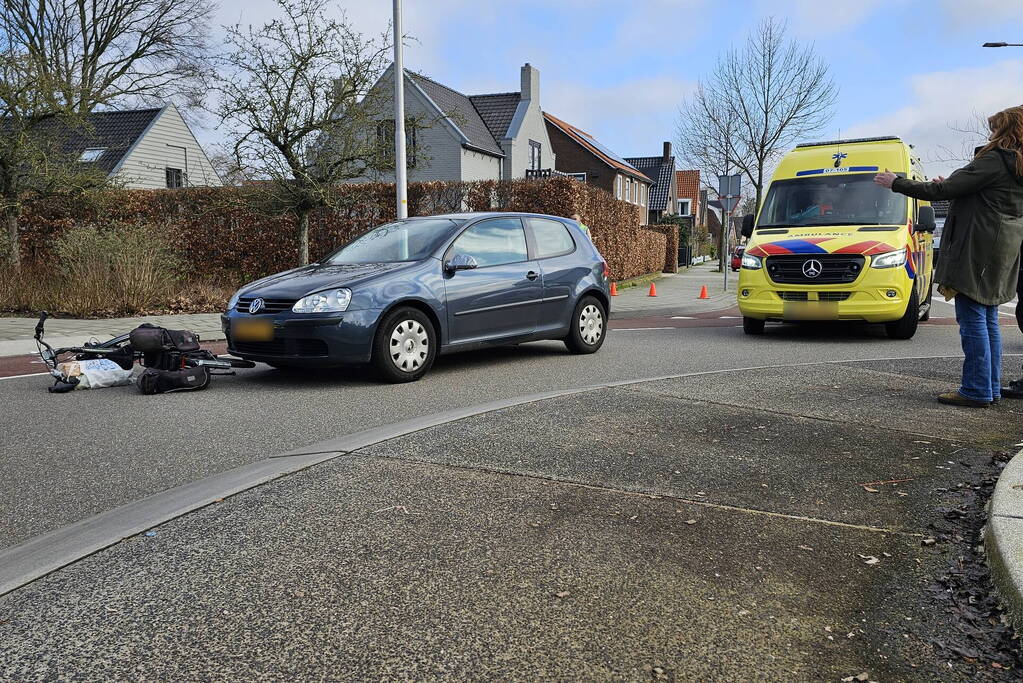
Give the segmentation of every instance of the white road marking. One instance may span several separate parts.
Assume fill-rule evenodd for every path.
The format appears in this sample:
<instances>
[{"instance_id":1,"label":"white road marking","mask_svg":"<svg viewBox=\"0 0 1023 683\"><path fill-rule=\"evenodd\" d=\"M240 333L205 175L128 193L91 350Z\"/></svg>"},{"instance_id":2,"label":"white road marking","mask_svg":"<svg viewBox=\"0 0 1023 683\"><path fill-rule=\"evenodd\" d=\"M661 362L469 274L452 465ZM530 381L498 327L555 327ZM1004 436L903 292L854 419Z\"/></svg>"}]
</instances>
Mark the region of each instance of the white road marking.
<instances>
[{"instance_id":1,"label":"white road marking","mask_svg":"<svg viewBox=\"0 0 1023 683\"><path fill-rule=\"evenodd\" d=\"M51 374L48 372L44 372L42 373L33 373L17 375L10 376L0 377L0 380L20 378L38 376L47 375Z\"/></svg>"},{"instance_id":2,"label":"white road marking","mask_svg":"<svg viewBox=\"0 0 1023 683\"><path fill-rule=\"evenodd\" d=\"M690 320L696 318L689 316L672 316L671 320L672 319Z\"/></svg>"},{"instance_id":3,"label":"white road marking","mask_svg":"<svg viewBox=\"0 0 1023 683\"><path fill-rule=\"evenodd\" d=\"M679 329L675 327L647 327L645 328L613 328L615 332L632 331L660 330Z\"/></svg>"}]
</instances>

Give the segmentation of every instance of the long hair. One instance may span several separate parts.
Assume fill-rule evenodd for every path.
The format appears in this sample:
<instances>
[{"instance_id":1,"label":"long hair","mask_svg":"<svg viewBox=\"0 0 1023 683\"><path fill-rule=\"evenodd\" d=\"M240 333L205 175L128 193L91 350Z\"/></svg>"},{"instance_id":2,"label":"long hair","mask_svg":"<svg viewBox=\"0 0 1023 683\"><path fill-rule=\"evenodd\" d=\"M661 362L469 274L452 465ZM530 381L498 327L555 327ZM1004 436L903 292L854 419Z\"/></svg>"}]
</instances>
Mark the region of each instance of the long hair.
<instances>
[{"instance_id":1,"label":"long hair","mask_svg":"<svg viewBox=\"0 0 1023 683\"><path fill-rule=\"evenodd\" d=\"M1023 176L1023 106L1016 106L1001 111L989 117L988 122L991 133L988 143L981 148L976 155L978 157L993 149L1002 148L1012 152L1015 157L1015 169L1017 175Z\"/></svg>"}]
</instances>

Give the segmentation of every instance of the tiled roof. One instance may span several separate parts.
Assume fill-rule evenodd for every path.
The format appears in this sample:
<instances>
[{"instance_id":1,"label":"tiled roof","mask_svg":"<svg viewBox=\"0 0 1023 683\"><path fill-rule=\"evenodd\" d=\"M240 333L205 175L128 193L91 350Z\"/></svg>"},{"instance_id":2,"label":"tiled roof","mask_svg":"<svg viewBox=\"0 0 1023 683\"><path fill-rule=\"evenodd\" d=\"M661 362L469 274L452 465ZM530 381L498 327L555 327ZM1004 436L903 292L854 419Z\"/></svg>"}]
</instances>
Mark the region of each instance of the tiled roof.
<instances>
[{"instance_id":1,"label":"tiled roof","mask_svg":"<svg viewBox=\"0 0 1023 683\"><path fill-rule=\"evenodd\" d=\"M469 144L478 149L499 156L503 156L503 152L492 133L469 97L422 75L406 71L407 75L431 98L443 114L447 115L469 139Z\"/></svg>"},{"instance_id":2,"label":"tiled roof","mask_svg":"<svg viewBox=\"0 0 1023 683\"><path fill-rule=\"evenodd\" d=\"M678 197L691 199L695 201L699 199L700 183L700 170L680 170L676 172L676 180Z\"/></svg>"},{"instance_id":3,"label":"tiled roof","mask_svg":"<svg viewBox=\"0 0 1023 683\"><path fill-rule=\"evenodd\" d=\"M547 122L559 129L590 152L612 167L622 171L629 175L646 182L652 182L651 178L604 146L588 133L545 112L544 117Z\"/></svg>"},{"instance_id":4,"label":"tiled roof","mask_svg":"<svg viewBox=\"0 0 1023 683\"><path fill-rule=\"evenodd\" d=\"M675 157L670 155L666 163L663 156L651 157L625 158L627 162L651 178L655 179L655 183L650 189L649 210L660 211L665 210L675 171Z\"/></svg>"},{"instance_id":5,"label":"tiled roof","mask_svg":"<svg viewBox=\"0 0 1023 683\"><path fill-rule=\"evenodd\" d=\"M54 120L43 129L44 133L52 135L60 145L62 153L78 157L87 149L104 150L92 163L98 168L108 174L114 169L137 140L145 131L163 109L157 108L146 109L96 112L89 114L84 126L70 127L62 122Z\"/></svg>"},{"instance_id":6,"label":"tiled roof","mask_svg":"<svg viewBox=\"0 0 1023 683\"><path fill-rule=\"evenodd\" d=\"M508 129L516 111L521 98L520 92L511 92L468 96L470 100L477 110L486 125L496 140L501 140L506 136Z\"/></svg>"}]
</instances>

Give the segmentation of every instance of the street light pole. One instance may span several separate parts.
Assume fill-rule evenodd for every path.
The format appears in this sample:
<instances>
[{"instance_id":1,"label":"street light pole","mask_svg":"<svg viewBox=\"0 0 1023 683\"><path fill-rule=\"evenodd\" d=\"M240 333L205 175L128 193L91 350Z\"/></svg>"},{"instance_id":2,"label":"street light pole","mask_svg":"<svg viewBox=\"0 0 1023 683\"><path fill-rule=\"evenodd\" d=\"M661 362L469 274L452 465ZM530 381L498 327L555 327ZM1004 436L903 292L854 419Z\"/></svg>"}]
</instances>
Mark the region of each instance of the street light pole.
<instances>
[{"instance_id":1,"label":"street light pole","mask_svg":"<svg viewBox=\"0 0 1023 683\"><path fill-rule=\"evenodd\" d=\"M398 219L407 218L406 138L404 108L404 81L401 0L393 0L394 54L394 66L393 70L394 84L395 175L396 187L396 206Z\"/></svg>"}]
</instances>

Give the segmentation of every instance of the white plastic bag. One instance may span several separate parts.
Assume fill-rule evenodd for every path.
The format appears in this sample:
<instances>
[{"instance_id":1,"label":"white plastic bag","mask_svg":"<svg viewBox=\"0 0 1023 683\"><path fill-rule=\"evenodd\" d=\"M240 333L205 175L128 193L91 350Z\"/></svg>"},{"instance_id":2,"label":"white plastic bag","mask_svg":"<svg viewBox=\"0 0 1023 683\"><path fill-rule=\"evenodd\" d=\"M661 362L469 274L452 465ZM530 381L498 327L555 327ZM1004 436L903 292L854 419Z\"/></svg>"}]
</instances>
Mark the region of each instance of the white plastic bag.
<instances>
[{"instance_id":1,"label":"white plastic bag","mask_svg":"<svg viewBox=\"0 0 1023 683\"><path fill-rule=\"evenodd\" d=\"M102 388L129 385L133 371L124 369L112 360L103 358L89 360L69 361L58 365L58 370L65 380L71 377L79 377L79 382L75 389Z\"/></svg>"}]
</instances>

